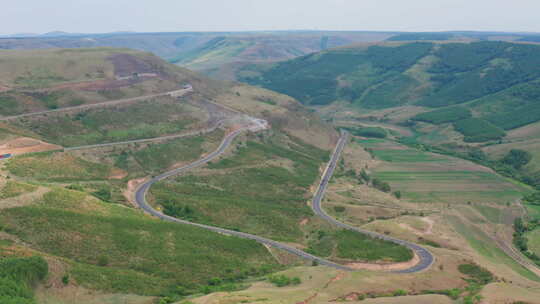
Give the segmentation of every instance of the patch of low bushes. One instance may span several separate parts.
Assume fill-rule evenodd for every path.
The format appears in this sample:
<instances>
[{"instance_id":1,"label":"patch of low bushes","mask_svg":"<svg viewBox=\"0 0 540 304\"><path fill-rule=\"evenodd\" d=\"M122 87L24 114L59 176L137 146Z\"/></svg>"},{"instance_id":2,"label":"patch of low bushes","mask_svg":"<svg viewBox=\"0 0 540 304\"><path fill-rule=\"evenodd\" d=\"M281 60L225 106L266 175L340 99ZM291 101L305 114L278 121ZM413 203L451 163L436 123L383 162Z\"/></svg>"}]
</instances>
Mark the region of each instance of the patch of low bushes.
<instances>
[{"instance_id":1,"label":"patch of low bushes","mask_svg":"<svg viewBox=\"0 0 540 304\"><path fill-rule=\"evenodd\" d=\"M283 287L291 285L299 285L301 282L300 278L296 277L290 277L283 275L272 275L268 277L268 281L278 287Z\"/></svg>"},{"instance_id":2,"label":"patch of low bushes","mask_svg":"<svg viewBox=\"0 0 540 304\"><path fill-rule=\"evenodd\" d=\"M434 124L452 123L460 120L469 118L471 117L471 113L469 109L459 106L453 106L455 107L450 107L436 110L428 112L418 114L411 119L413 120L426 122Z\"/></svg>"},{"instance_id":3,"label":"patch of low bushes","mask_svg":"<svg viewBox=\"0 0 540 304\"><path fill-rule=\"evenodd\" d=\"M41 257L35 256L37 257L21 258L8 258L0 259L0 303L13 304L32 304L34 303L32 287L46 277L48 273L48 263Z\"/></svg>"},{"instance_id":4,"label":"patch of low bushes","mask_svg":"<svg viewBox=\"0 0 540 304\"><path fill-rule=\"evenodd\" d=\"M459 132L465 136L464 141L467 142L483 142L500 139L506 135L505 131L485 120L480 119L476 118L470 118L468 119L461 120L454 123L454 128Z\"/></svg>"}]
</instances>

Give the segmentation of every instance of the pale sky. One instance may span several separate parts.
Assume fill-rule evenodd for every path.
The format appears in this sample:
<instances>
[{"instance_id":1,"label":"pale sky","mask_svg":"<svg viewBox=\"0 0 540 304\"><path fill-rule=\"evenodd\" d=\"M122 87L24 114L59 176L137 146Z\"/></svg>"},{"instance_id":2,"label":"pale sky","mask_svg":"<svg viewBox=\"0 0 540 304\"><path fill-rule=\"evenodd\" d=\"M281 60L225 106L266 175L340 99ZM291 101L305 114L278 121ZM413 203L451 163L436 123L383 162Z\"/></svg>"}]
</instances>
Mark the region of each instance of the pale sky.
<instances>
[{"instance_id":1,"label":"pale sky","mask_svg":"<svg viewBox=\"0 0 540 304\"><path fill-rule=\"evenodd\" d=\"M156 32L211 31L290 30L304 29L317 30L405 31L436 31L459 30L540 32L540 0L11 0L1 0L0 21L0 34L27 33L43 33L51 31L94 33L121 31Z\"/></svg>"}]
</instances>

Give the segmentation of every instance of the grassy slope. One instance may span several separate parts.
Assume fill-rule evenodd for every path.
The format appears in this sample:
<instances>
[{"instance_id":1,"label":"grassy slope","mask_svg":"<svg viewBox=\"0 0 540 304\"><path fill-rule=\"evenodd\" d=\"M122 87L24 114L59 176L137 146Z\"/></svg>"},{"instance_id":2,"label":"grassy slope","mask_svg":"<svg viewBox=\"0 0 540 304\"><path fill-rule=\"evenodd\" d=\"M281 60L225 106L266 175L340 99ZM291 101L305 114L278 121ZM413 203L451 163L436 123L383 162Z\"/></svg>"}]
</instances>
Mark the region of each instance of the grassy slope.
<instances>
[{"instance_id":1,"label":"grassy slope","mask_svg":"<svg viewBox=\"0 0 540 304\"><path fill-rule=\"evenodd\" d=\"M204 137L194 137L144 144L138 144L85 151L37 153L13 157L7 163L6 170L17 179L33 181L49 187L63 186L68 182L70 188L87 192L58 189L46 194L40 204L2 211L2 225L8 233L23 239L32 249L70 259L70 276L85 286L110 292L126 292L144 294L166 294L172 287L178 295L179 285L199 292L198 286L206 286L211 278L220 277L234 283L250 275L260 275L276 267L274 260L262 245L201 230L152 220L130 209L113 204L106 204L93 197L99 197L109 201L127 203L121 194L128 178L159 173L179 163L192 161L202 154L215 148L224 135L222 130ZM143 102L111 109L98 109L64 115L51 115L19 121L17 126L7 126L5 140L17 135L11 130L34 130L33 135L71 145L94 143L139 137L140 123L164 132L149 135L177 132L195 118L206 118L204 113L196 113L186 105L179 105L177 100L157 100L160 106ZM233 99L241 104L229 105L230 97L239 96L229 85L199 78L179 68L167 66L165 68L188 78L198 92L190 100L213 99L256 116L270 118L277 129L298 136L325 148L333 146L334 130L321 122L294 101L263 90L246 87L239 88L246 95ZM301 166L291 182L300 182L304 192L317 177L319 165L327 152L300 142L296 144ZM274 163L276 185L286 191L281 177L288 177L287 164ZM31 190L10 182L4 192L7 197ZM83 54L90 51L61 52L45 51L44 57L64 55L69 59L72 53ZM178 129L162 131L157 122L162 120ZM284 142L274 148L286 155L288 142ZM285 207L292 215L310 210L304 204L303 211ZM104 61L108 51L95 50L96 56ZM50 61L51 68L62 64L62 57ZM260 100L268 96L276 101L269 104ZM246 193L244 198L254 201L253 193ZM260 214L260 220L270 222L273 218L265 219L265 214ZM316 132L320 138L305 136L311 132ZM229 193L235 199L243 197L237 193ZM137 128L137 134L123 133ZM31 57L38 57L40 52L32 52ZM24 111L38 109L30 107L19 110ZM57 85L49 81L46 86Z\"/></svg>"},{"instance_id":2,"label":"grassy slope","mask_svg":"<svg viewBox=\"0 0 540 304\"><path fill-rule=\"evenodd\" d=\"M44 110L124 98L132 97L173 90L180 88L182 83L188 82L205 90L211 90L212 84L193 73L187 70L168 64L160 58L150 54L126 49L97 48L95 49L69 49L14 51L0 51L0 84L12 89L5 92L0 93L0 115L13 115L33 111ZM117 81L115 76L129 76L135 73L155 73L156 77L133 79L129 81Z\"/></svg>"},{"instance_id":3,"label":"grassy slope","mask_svg":"<svg viewBox=\"0 0 540 304\"><path fill-rule=\"evenodd\" d=\"M172 98L164 97L114 108L92 109L66 114L42 116L17 120L13 123L21 128L31 129L49 142L65 146L79 146L100 143L124 141L134 139L158 137L163 135L180 133L199 120L203 119L204 115L200 109L179 102Z\"/></svg>"},{"instance_id":4,"label":"grassy slope","mask_svg":"<svg viewBox=\"0 0 540 304\"><path fill-rule=\"evenodd\" d=\"M45 152L41 153L29 154L10 159L6 166L7 170L14 175L40 181L55 181L59 182L72 181L101 180L105 180L109 178L113 171L113 167L109 165L92 162L76 157L68 153L58 152Z\"/></svg>"},{"instance_id":5,"label":"grassy slope","mask_svg":"<svg viewBox=\"0 0 540 304\"><path fill-rule=\"evenodd\" d=\"M328 157L327 152L305 144L293 138L286 139L282 136L275 136L259 141L249 140L238 148L234 155L211 164L203 171L158 184L151 192L156 203L161 204L166 213L192 221L210 224L264 236L278 240L308 245L310 252L323 256L332 256L339 259L358 260L368 260L405 261L413 257L409 251L401 247L353 233L335 231L326 225L316 226L317 222L306 203L311 197L310 189L319 175L319 167ZM300 224L307 218L309 225Z\"/></svg>"},{"instance_id":6,"label":"grassy slope","mask_svg":"<svg viewBox=\"0 0 540 304\"><path fill-rule=\"evenodd\" d=\"M315 52L329 48L350 44L354 42L369 41L382 41L392 34L378 33L331 32L321 33L316 32L300 33L288 33L267 33L261 34L253 33L229 34L223 33L218 36L211 36L202 44L183 52L169 60L174 63L201 72L218 79L236 80L238 71L244 66L254 63L281 61Z\"/></svg>"},{"instance_id":7,"label":"grassy slope","mask_svg":"<svg viewBox=\"0 0 540 304\"><path fill-rule=\"evenodd\" d=\"M276 267L272 257L262 246L254 242L223 236L196 228L158 221L144 216L139 212L115 205L107 204L80 192L57 188L45 195L40 204L26 207L9 209L2 212L1 219L6 230L19 237L34 248L47 253L70 259L77 263L73 265L70 272L77 281L85 286L113 292L126 292L140 294L159 294L174 286L180 285L189 288L195 285L206 285L208 280L214 277L231 278L244 275L251 271L254 275L259 267ZM252 266L257 270L249 270Z\"/></svg>"},{"instance_id":8,"label":"grassy slope","mask_svg":"<svg viewBox=\"0 0 540 304\"><path fill-rule=\"evenodd\" d=\"M363 46L337 49L294 59L268 68L251 67L251 73L242 80L290 95L309 105L327 105L338 100L344 100L357 107L372 109L381 109L413 104L431 107L445 107L461 104L473 111L475 117L482 119L475 124L481 134L489 131L484 127L485 119L499 128L509 130L540 120L536 101L540 90L538 83L540 73L532 67L540 56L540 46L497 42L455 43L436 44L403 42L369 46ZM484 141L505 136L500 130L493 130L498 132L497 136L483 138L465 134L469 141ZM458 127L458 131L466 130Z\"/></svg>"},{"instance_id":9,"label":"grassy slope","mask_svg":"<svg viewBox=\"0 0 540 304\"><path fill-rule=\"evenodd\" d=\"M205 222L282 240L295 241L302 241L302 233L298 226L301 219L310 216L311 212L305 203L309 198L308 190L318 177L319 167L327 156L325 152L298 142L288 149L283 147L285 142L279 143L277 137L265 143L247 141L247 147L241 147L233 157L227 158L209 166L210 171L202 176L189 175L177 178L174 182L163 182L151 190L158 203L164 204L166 211L174 206L188 206L194 211L188 217L198 222Z\"/></svg>"}]
</instances>

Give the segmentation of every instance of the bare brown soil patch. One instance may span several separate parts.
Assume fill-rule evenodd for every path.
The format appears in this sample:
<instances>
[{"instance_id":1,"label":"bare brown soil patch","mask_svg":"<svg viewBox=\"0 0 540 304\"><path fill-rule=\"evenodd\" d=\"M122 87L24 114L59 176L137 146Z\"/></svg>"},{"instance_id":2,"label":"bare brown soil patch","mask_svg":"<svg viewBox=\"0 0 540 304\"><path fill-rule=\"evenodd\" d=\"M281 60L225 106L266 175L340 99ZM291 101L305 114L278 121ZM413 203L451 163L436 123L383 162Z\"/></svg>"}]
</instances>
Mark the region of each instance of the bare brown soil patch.
<instances>
[{"instance_id":1,"label":"bare brown soil patch","mask_svg":"<svg viewBox=\"0 0 540 304\"><path fill-rule=\"evenodd\" d=\"M62 277L66 274L67 266L59 260L46 256L45 258L47 262L49 271L48 272L47 280L44 284L46 288L61 288L66 285L62 282Z\"/></svg>"},{"instance_id":2,"label":"bare brown soil patch","mask_svg":"<svg viewBox=\"0 0 540 304\"><path fill-rule=\"evenodd\" d=\"M129 86L141 81L139 81L128 79L121 80L109 79L105 80L84 81L80 82L64 83L56 85L48 90L50 91L67 90L78 90L89 91L106 90L117 89Z\"/></svg>"},{"instance_id":3,"label":"bare brown soil patch","mask_svg":"<svg viewBox=\"0 0 540 304\"><path fill-rule=\"evenodd\" d=\"M10 153L14 155L18 155L28 153L48 151L62 149L62 147L60 146L44 142L36 139L25 137L20 137L9 141L1 145L0 146L0 154Z\"/></svg>"},{"instance_id":4,"label":"bare brown soil patch","mask_svg":"<svg viewBox=\"0 0 540 304\"><path fill-rule=\"evenodd\" d=\"M111 303L134 304L151 304L156 303L156 298L154 297L119 294L109 294L98 291L87 289L83 287L72 284L66 286L55 288L47 288L43 286L38 287L36 291L36 298L38 303L45 304L96 304Z\"/></svg>"},{"instance_id":5,"label":"bare brown soil patch","mask_svg":"<svg viewBox=\"0 0 540 304\"><path fill-rule=\"evenodd\" d=\"M135 201L135 192L138 186L146 180L146 178L141 178L137 179L133 179L127 182L127 188L123 193L124 196L127 200L129 202L135 207L137 207L137 205Z\"/></svg>"},{"instance_id":6,"label":"bare brown soil patch","mask_svg":"<svg viewBox=\"0 0 540 304\"><path fill-rule=\"evenodd\" d=\"M266 244L263 244L263 245L279 264L284 265L302 265L306 263L306 261L297 256L287 252L270 246Z\"/></svg>"},{"instance_id":7,"label":"bare brown soil patch","mask_svg":"<svg viewBox=\"0 0 540 304\"><path fill-rule=\"evenodd\" d=\"M414 296L393 297L385 298L367 299L359 303L372 304L450 304L454 302L448 297L443 295L416 295Z\"/></svg>"},{"instance_id":8,"label":"bare brown soil patch","mask_svg":"<svg viewBox=\"0 0 540 304\"><path fill-rule=\"evenodd\" d=\"M513 140L518 139L532 138L536 138L540 136L540 122L530 124L526 126L509 131L508 134L507 138L509 138Z\"/></svg>"},{"instance_id":9,"label":"bare brown soil patch","mask_svg":"<svg viewBox=\"0 0 540 304\"><path fill-rule=\"evenodd\" d=\"M318 293L315 293L305 300L300 302L295 303L298 304L307 304L311 302L313 300L318 296Z\"/></svg>"},{"instance_id":10,"label":"bare brown soil patch","mask_svg":"<svg viewBox=\"0 0 540 304\"><path fill-rule=\"evenodd\" d=\"M512 284L505 283L499 282L501 283L493 283L488 285L482 290L481 294L484 298L481 303L492 304L502 304L517 303L520 301L523 303L540 303L540 290L538 289L525 288L517 286Z\"/></svg>"},{"instance_id":11,"label":"bare brown soil patch","mask_svg":"<svg viewBox=\"0 0 540 304\"><path fill-rule=\"evenodd\" d=\"M125 178L128 174L129 173L121 169L117 168L113 168L111 171L112 171L109 177L109 179L121 179Z\"/></svg>"},{"instance_id":12,"label":"bare brown soil patch","mask_svg":"<svg viewBox=\"0 0 540 304\"><path fill-rule=\"evenodd\" d=\"M156 71L154 67L151 62L148 62L150 58L148 60L144 60L136 56L129 54L122 53L124 54L116 54L109 57L108 60L114 65L114 69L115 75L122 76L130 76L136 73L138 74L147 73L155 73Z\"/></svg>"},{"instance_id":13,"label":"bare brown soil patch","mask_svg":"<svg viewBox=\"0 0 540 304\"><path fill-rule=\"evenodd\" d=\"M397 263L359 263L361 262L348 263L345 265L354 269L359 270L386 271L394 271L407 269L412 267L420 262L420 259L415 253L414 256L410 261Z\"/></svg>"}]
</instances>

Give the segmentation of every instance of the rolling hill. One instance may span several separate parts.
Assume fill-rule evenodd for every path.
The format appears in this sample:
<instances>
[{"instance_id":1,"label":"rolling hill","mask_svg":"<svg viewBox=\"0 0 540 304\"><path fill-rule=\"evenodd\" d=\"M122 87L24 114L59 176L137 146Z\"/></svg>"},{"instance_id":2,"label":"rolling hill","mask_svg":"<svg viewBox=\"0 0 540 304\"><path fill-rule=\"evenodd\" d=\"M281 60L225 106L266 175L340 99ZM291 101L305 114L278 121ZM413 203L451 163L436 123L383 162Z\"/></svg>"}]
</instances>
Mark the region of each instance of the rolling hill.
<instances>
[{"instance_id":1,"label":"rolling hill","mask_svg":"<svg viewBox=\"0 0 540 304\"><path fill-rule=\"evenodd\" d=\"M0 152L15 155L0 162L0 259L4 264L19 263L27 270L28 256L42 256L49 269L46 277L43 260L31 260L40 270L35 277L8 278L0 271L1 284L28 283L28 288L20 290L30 302L33 296L37 303L282 303L310 301L316 303L386 297L405 303L471 301L487 295L499 300L502 296L483 291L505 285L513 299L525 301L536 298L539 279L533 269L508 256L507 251L496 243L513 234L510 222L521 210L516 201L532 189L471 161L431 152L432 145L421 144L421 131L463 124L483 124L483 128L504 129L478 113L490 112L481 99L456 105L429 108L417 105L427 94L397 107L370 108L361 101L337 102L309 109L291 96L249 85L212 80L144 52L114 48L76 48L0 52L0 110ZM437 49L435 43L392 43L391 47L376 45L374 50L364 47L342 58L341 49L307 57L313 62L324 57L324 63L310 69L309 64L297 63L291 70L314 72L322 84L324 76L338 77L333 69L351 72L352 62L373 66L368 76L355 74L353 84L370 84L373 76L383 83L406 74ZM245 129L254 118L266 120L268 129L242 132L216 158L181 175L157 181L147 193L147 202L158 212L183 220L268 238L358 271L342 271L301 260L289 253L248 240L184 224L161 221L142 212L134 196L139 185L167 171L178 169L214 153L225 137ZM345 126L356 136L346 145L322 202L324 212L349 225L423 246L437 258L420 273L394 273L417 265L420 258L405 246L340 228L315 215L309 205L339 136L335 126ZM234 47L248 40L228 37L214 40L185 60L195 60L204 52L220 66L232 55L256 60L278 40L272 37L268 46L258 40L241 52ZM241 64L245 75L264 75L265 70ZM276 57L268 55L263 61L289 55L276 46ZM306 85L302 96L316 97ZM235 50L220 58L221 49ZM312 39L314 47L321 44L321 37ZM501 107L509 108L502 95ZM336 123L324 122L317 114ZM455 72L458 78L467 72ZM374 134L380 138L366 139Z\"/></svg>"},{"instance_id":2,"label":"rolling hill","mask_svg":"<svg viewBox=\"0 0 540 304\"><path fill-rule=\"evenodd\" d=\"M130 194L141 179L197 159L217 146L226 132L242 126L243 115L250 114L266 119L274 125L275 136L282 137L279 147L293 143L308 150L313 149L321 154L302 161L311 163L310 182L314 182L323 152L331 148L336 137L336 132L291 98L261 89L212 81L147 53L124 49L101 48L97 49L61 49L0 52L2 71L0 146L2 153L14 153L14 158L2 162L0 182L1 255L14 257L30 255L45 256L51 268L48 283L54 286L97 290L101 293L135 294L151 299L156 296L176 299L189 294L243 288L242 282L249 277L259 277L283 268L265 247L253 241L225 236L194 227L182 229L176 224L162 223L133 208ZM281 174L295 176L276 163L268 164L268 170L285 170ZM168 207L172 206L166 198L157 197L156 205ZM51 298L59 296L54 289L44 288ZM303 196L308 185L303 184L295 196ZM38 291L36 297L46 297ZM293 234L299 233L291 226ZM258 170L267 170L265 165Z\"/></svg>"},{"instance_id":3,"label":"rolling hill","mask_svg":"<svg viewBox=\"0 0 540 304\"><path fill-rule=\"evenodd\" d=\"M334 129L290 97L263 89L211 80L166 62L151 54L123 49L99 48L95 49L61 49L0 52L2 103L0 150L14 156L2 162L0 184L1 255L17 258L31 255L44 256L50 268L50 276L36 291L36 298L60 299L65 288L92 290L105 297L112 292L126 298L136 295L149 300L158 297L163 301L179 300L187 296L245 289L247 280L261 279L270 273L306 263L275 249L271 250L254 241L220 234L196 227L161 222L134 208L134 190L145 179L194 161L216 149L225 135L245 127L251 115L265 120L272 126L269 131L245 134L235 141L224 157L190 174L158 183L149 193L149 203L169 216L272 238L328 259L343 263L363 262L406 263L414 257L406 247L360 234L346 233L317 218L306 204L339 134ZM353 241L360 247L383 246L364 254L352 252L346 245ZM324 243L336 248L335 252L320 249L321 234L326 234Z\"/></svg>"},{"instance_id":4,"label":"rolling hill","mask_svg":"<svg viewBox=\"0 0 540 304\"><path fill-rule=\"evenodd\" d=\"M291 31L275 32L197 32L163 33L121 33L99 34L60 34L45 36L23 37L0 37L0 49L84 48L97 47L129 48L153 53L167 60L189 68L223 79L234 80L234 71L244 63L284 60L330 48L360 42L381 41L391 36L393 33L375 32L304 31Z\"/></svg>"},{"instance_id":5,"label":"rolling hill","mask_svg":"<svg viewBox=\"0 0 540 304\"><path fill-rule=\"evenodd\" d=\"M420 141L441 146L450 143L474 147L479 143L500 144L513 142L512 136L506 136L514 131L540 121L539 103L540 83L540 71L536 68L540 62L540 45L482 41L469 43L393 42L339 48L274 64L245 67L239 74L248 83L265 87L294 97L305 104L335 112L340 106L358 112L370 113L363 116L377 116L403 124L417 124L413 127L419 134ZM396 118L391 118L392 109L409 109L408 113ZM423 133L438 134L429 138ZM497 149L491 146L488 151Z\"/></svg>"}]
</instances>

